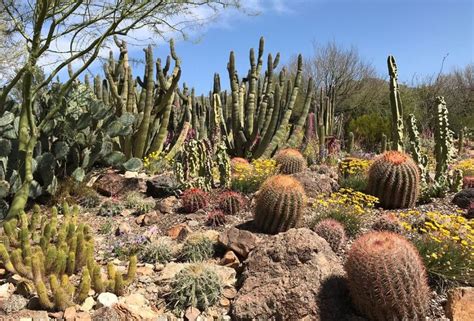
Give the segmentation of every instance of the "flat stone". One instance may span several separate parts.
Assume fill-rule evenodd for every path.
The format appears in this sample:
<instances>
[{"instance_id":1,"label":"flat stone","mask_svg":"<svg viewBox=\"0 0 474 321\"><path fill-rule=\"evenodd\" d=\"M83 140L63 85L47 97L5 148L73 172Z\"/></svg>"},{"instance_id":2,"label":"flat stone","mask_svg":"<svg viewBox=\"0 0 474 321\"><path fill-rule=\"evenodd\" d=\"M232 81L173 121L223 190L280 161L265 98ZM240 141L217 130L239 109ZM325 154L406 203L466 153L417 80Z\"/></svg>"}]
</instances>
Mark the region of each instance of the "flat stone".
<instances>
[{"instance_id":1,"label":"flat stone","mask_svg":"<svg viewBox=\"0 0 474 321\"><path fill-rule=\"evenodd\" d=\"M141 215L136 219L136 223L141 226L149 226L158 223L160 219L160 213L157 211L152 211L145 214Z\"/></svg>"},{"instance_id":2,"label":"flat stone","mask_svg":"<svg viewBox=\"0 0 474 321\"><path fill-rule=\"evenodd\" d=\"M115 172L112 171L105 174L96 181L94 185L97 191L101 194L108 197L117 195L123 193L128 190L134 190L138 189L139 185L139 180L136 178L127 178Z\"/></svg>"},{"instance_id":3,"label":"flat stone","mask_svg":"<svg viewBox=\"0 0 474 321\"><path fill-rule=\"evenodd\" d=\"M87 312L91 310L95 306L96 302L92 297L87 297L82 304L80 308L81 311Z\"/></svg>"},{"instance_id":4,"label":"flat stone","mask_svg":"<svg viewBox=\"0 0 474 321\"><path fill-rule=\"evenodd\" d=\"M129 224L125 222L122 222L117 228L115 233L117 237L118 236L126 234L129 234L131 232L131 228Z\"/></svg>"},{"instance_id":5,"label":"flat stone","mask_svg":"<svg viewBox=\"0 0 474 321\"><path fill-rule=\"evenodd\" d=\"M111 307L118 302L118 297L114 294L109 292L105 292L100 294L99 295L97 298L97 306L100 307Z\"/></svg>"},{"instance_id":6,"label":"flat stone","mask_svg":"<svg viewBox=\"0 0 474 321\"><path fill-rule=\"evenodd\" d=\"M448 292L447 304L445 309L446 315L450 320L455 321L471 321L474 315L474 287L460 287L452 289Z\"/></svg>"},{"instance_id":7,"label":"flat stone","mask_svg":"<svg viewBox=\"0 0 474 321\"><path fill-rule=\"evenodd\" d=\"M12 313L17 312L23 309L27 306L28 302L28 300L22 296L20 295L14 294L12 295L6 299L4 301L2 305L2 310L7 313L7 315L11 314Z\"/></svg>"},{"instance_id":8,"label":"flat stone","mask_svg":"<svg viewBox=\"0 0 474 321\"><path fill-rule=\"evenodd\" d=\"M233 268L235 269L239 267L240 263L239 259L233 251L229 250L230 251L227 251L222 259L221 258L220 265L221 265Z\"/></svg>"},{"instance_id":9,"label":"flat stone","mask_svg":"<svg viewBox=\"0 0 474 321\"><path fill-rule=\"evenodd\" d=\"M164 214L169 214L173 213L174 208L178 201L178 200L175 196L171 196L164 199L160 202L159 201L158 207L157 207L160 212Z\"/></svg>"},{"instance_id":10,"label":"flat stone","mask_svg":"<svg viewBox=\"0 0 474 321\"><path fill-rule=\"evenodd\" d=\"M159 175L146 182L146 186L147 188L146 193L150 196L157 198L162 198L170 196L174 196L175 192L179 188L179 184L173 174L162 174L164 175Z\"/></svg>"},{"instance_id":11,"label":"flat stone","mask_svg":"<svg viewBox=\"0 0 474 321\"><path fill-rule=\"evenodd\" d=\"M230 299L231 299L235 298L237 294L237 290L233 287L225 287L222 292L222 295L227 298Z\"/></svg>"},{"instance_id":12,"label":"flat stone","mask_svg":"<svg viewBox=\"0 0 474 321\"><path fill-rule=\"evenodd\" d=\"M0 299L5 299L9 297L12 293L14 289L14 285L10 283L6 283L0 286Z\"/></svg>"},{"instance_id":13,"label":"flat stone","mask_svg":"<svg viewBox=\"0 0 474 321\"><path fill-rule=\"evenodd\" d=\"M183 223L179 224L172 227L168 230L167 235L173 240L183 241L192 231L188 226L187 224Z\"/></svg>"},{"instance_id":14,"label":"flat stone","mask_svg":"<svg viewBox=\"0 0 474 321\"><path fill-rule=\"evenodd\" d=\"M15 313L11 313L7 316L9 317L5 320L12 320L31 321L49 321L50 319L48 313L45 311L40 311L28 310L24 309Z\"/></svg>"}]
</instances>

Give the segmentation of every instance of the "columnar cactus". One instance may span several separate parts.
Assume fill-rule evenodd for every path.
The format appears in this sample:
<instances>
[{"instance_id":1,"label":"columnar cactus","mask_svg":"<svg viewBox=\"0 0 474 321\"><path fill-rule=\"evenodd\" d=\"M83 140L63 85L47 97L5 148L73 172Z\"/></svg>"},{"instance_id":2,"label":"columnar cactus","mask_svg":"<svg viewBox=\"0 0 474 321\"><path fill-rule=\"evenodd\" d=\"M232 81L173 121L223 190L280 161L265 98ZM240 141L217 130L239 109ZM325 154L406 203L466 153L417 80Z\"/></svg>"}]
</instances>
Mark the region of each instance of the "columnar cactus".
<instances>
[{"instance_id":1,"label":"columnar cactus","mask_svg":"<svg viewBox=\"0 0 474 321\"><path fill-rule=\"evenodd\" d=\"M379 198L379 202L382 207L387 209L402 208L409 208L414 206L418 197L420 186L420 176L418 168L415 163L407 154L395 151L388 151L377 158L373 163L369 169L368 178L368 193Z\"/></svg>"},{"instance_id":2,"label":"columnar cactus","mask_svg":"<svg viewBox=\"0 0 474 321\"><path fill-rule=\"evenodd\" d=\"M131 256L128 273L124 275L117 273L105 280L101 280L102 287L95 287L95 281L91 279L90 271L96 271L100 272L100 268L94 259L94 242L89 226L77 223L78 207L68 210L68 206L63 206L63 221L58 222L57 211L54 207L50 219L42 214L38 206L35 206L30 219L23 212L18 220L12 220L4 223L5 240L0 245L0 260L8 272L18 274L34 283L41 307L50 310L63 310L75 304L80 304L84 301L92 286L97 293L105 291L111 291L121 295L125 286L131 283L135 275L137 261L135 256ZM78 289L69 281L69 276L80 272ZM120 277L124 282L117 281Z\"/></svg>"},{"instance_id":3,"label":"columnar cactus","mask_svg":"<svg viewBox=\"0 0 474 321\"><path fill-rule=\"evenodd\" d=\"M449 128L448 116L448 112L444 98L439 95L436 99L437 109L437 117L434 135L435 143L436 170L435 175L436 182L441 186L443 186L448 178L449 165L451 162L454 155L453 142L453 136L452 132Z\"/></svg>"},{"instance_id":4,"label":"columnar cactus","mask_svg":"<svg viewBox=\"0 0 474 321\"><path fill-rule=\"evenodd\" d=\"M349 154L353 152L354 144L354 136L353 132L349 132L347 142L347 151Z\"/></svg>"},{"instance_id":5,"label":"columnar cactus","mask_svg":"<svg viewBox=\"0 0 474 321\"><path fill-rule=\"evenodd\" d=\"M225 214L234 215L238 214L241 210L244 204L244 200L243 196L239 193L234 191L226 191L219 195L218 202L218 206Z\"/></svg>"},{"instance_id":6,"label":"columnar cactus","mask_svg":"<svg viewBox=\"0 0 474 321\"><path fill-rule=\"evenodd\" d=\"M421 258L413 245L403 237L397 234L388 232L369 232L356 240L351 246L345 266L351 298L356 308L371 320L424 320L427 313L430 296L430 290L427 283L426 271Z\"/></svg>"},{"instance_id":7,"label":"columnar cactus","mask_svg":"<svg viewBox=\"0 0 474 321\"><path fill-rule=\"evenodd\" d=\"M327 241L330 246L334 252L338 252L343 244L346 240L346 234L343 225L339 222L333 219L324 219L317 224L314 228L314 231L320 236Z\"/></svg>"},{"instance_id":8,"label":"columnar cactus","mask_svg":"<svg viewBox=\"0 0 474 321\"><path fill-rule=\"evenodd\" d=\"M280 151L277 154L274 158L276 162L280 167L280 172L284 174L293 174L301 172L306 168L306 160L302 154L296 149L287 148Z\"/></svg>"},{"instance_id":9,"label":"columnar cactus","mask_svg":"<svg viewBox=\"0 0 474 321\"><path fill-rule=\"evenodd\" d=\"M384 134L382 134L381 141L381 153L385 153L387 150L387 136Z\"/></svg>"},{"instance_id":10,"label":"columnar cactus","mask_svg":"<svg viewBox=\"0 0 474 321\"><path fill-rule=\"evenodd\" d=\"M390 100L392 111L392 150L400 151L401 153L404 149L403 144L403 134L404 130L403 119L403 108L400 94L398 84L398 78L397 67L394 56L389 56L387 61L389 74L390 78Z\"/></svg>"},{"instance_id":11,"label":"columnar cactus","mask_svg":"<svg viewBox=\"0 0 474 321\"><path fill-rule=\"evenodd\" d=\"M410 113L409 118L408 127L410 150L412 156L418 167L420 171L420 180L423 187L426 184L428 175L429 175L428 170L427 172L428 159L427 155L423 154L421 150L419 134L418 129L416 123L416 119L414 115Z\"/></svg>"},{"instance_id":12,"label":"columnar cactus","mask_svg":"<svg viewBox=\"0 0 474 321\"><path fill-rule=\"evenodd\" d=\"M198 188L192 188L185 191L181 197L182 201L182 206L183 210L187 213L193 213L200 209L207 207L207 200L208 196L206 192Z\"/></svg>"},{"instance_id":13,"label":"columnar cactus","mask_svg":"<svg viewBox=\"0 0 474 321\"><path fill-rule=\"evenodd\" d=\"M261 231L270 234L275 234L279 232L283 232L298 225L301 219L306 200L306 196L303 188L297 180L287 175L278 175L269 178L265 181L258 192L256 202L254 217L254 225Z\"/></svg>"},{"instance_id":14,"label":"columnar cactus","mask_svg":"<svg viewBox=\"0 0 474 321\"><path fill-rule=\"evenodd\" d=\"M462 155L464 152L464 140L465 128L461 128L458 135L458 155Z\"/></svg>"}]
</instances>

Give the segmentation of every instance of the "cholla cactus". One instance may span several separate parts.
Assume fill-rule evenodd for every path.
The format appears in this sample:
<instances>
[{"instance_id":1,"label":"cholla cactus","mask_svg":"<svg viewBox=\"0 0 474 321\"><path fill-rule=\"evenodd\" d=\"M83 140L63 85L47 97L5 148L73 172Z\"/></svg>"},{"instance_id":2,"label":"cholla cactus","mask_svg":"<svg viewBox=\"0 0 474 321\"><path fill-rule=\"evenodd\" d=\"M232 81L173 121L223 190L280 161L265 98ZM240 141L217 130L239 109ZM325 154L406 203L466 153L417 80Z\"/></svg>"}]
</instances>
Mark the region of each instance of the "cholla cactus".
<instances>
[{"instance_id":1,"label":"cholla cactus","mask_svg":"<svg viewBox=\"0 0 474 321\"><path fill-rule=\"evenodd\" d=\"M427 179L429 178L429 174L427 169L428 163L428 159L427 155L423 154L421 150L420 142L419 133L416 123L416 119L414 115L410 114L409 116L408 129L409 136L410 152L420 171L420 181L423 188L426 187Z\"/></svg>"},{"instance_id":2,"label":"cholla cactus","mask_svg":"<svg viewBox=\"0 0 474 321\"><path fill-rule=\"evenodd\" d=\"M202 264L193 264L186 267L177 274L171 284L171 291L166 298L168 303L171 307L180 311L184 311L189 307L193 307L204 310L217 303L219 299L222 289L221 281L218 275L208 267Z\"/></svg>"},{"instance_id":3,"label":"cholla cactus","mask_svg":"<svg viewBox=\"0 0 474 321\"><path fill-rule=\"evenodd\" d=\"M314 227L314 231L320 236L328 242L334 252L338 252L343 244L346 240L346 234L343 225L339 222L333 219L325 219L320 222Z\"/></svg>"},{"instance_id":4,"label":"cholla cactus","mask_svg":"<svg viewBox=\"0 0 474 321\"><path fill-rule=\"evenodd\" d=\"M59 223L57 211L54 207L50 217L42 214L39 207L35 206L30 219L23 212L18 220L12 220L4 223L5 242L0 244L0 260L8 272L18 274L34 282L41 306L46 309L63 310L75 304L82 304L92 286L98 293L108 290L120 294L124 289L134 278L136 269L136 257L132 256L130 260L128 273L123 277L119 272L105 280L100 288L95 286L97 278L91 278L90 271L101 271L94 259L94 240L88 225L77 223L78 208L74 206L71 210L65 203L63 207L63 219ZM81 272L79 286L77 289L69 280L69 276ZM116 280L121 277L122 282Z\"/></svg>"},{"instance_id":5,"label":"cholla cactus","mask_svg":"<svg viewBox=\"0 0 474 321\"><path fill-rule=\"evenodd\" d=\"M183 210L187 213L193 213L200 209L207 207L207 202L208 194L202 190L198 188L192 188L185 191L181 197Z\"/></svg>"},{"instance_id":6,"label":"cholla cactus","mask_svg":"<svg viewBox=\"0 0 474 321\"><path fill-rule=\"evenodd\" d=\"M284 174L293 174L301 172L306 168L306 160L302 154L298 150L289 148L279 151L275 157L277 163L280 167L280 172Z\"/></svg>"},{"instance_id":7,"label":"cholla cactus","mask_svg":"<svg viewBox=\"0 0 474 321\"><path fill-rule=\"evenodd\" d=\"M371 320L424 320L427 313L430 296L430 290L427 283L427 276L423 262L414 246L407 240L398 234L387 232L369 232L356 240L351 246L345 266L351 298L356 308Z\"/></svg>"}]
</instances>

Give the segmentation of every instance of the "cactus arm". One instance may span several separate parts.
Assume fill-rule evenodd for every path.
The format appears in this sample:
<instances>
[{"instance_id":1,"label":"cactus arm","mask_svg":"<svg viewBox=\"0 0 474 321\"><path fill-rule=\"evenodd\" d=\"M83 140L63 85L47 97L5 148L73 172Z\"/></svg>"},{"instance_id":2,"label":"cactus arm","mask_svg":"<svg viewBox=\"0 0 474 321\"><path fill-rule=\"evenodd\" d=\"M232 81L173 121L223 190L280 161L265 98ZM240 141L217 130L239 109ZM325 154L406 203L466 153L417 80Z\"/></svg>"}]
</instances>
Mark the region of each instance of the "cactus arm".
<instances>
[{"instance_id":1,"label":"cactus arm","mask_svg":"<svg viewBox=\"0 0 474 321\"><path fill-rule=\"evenodd\" d=\"M302 131L305 124L312 100L313 100L313 93L312 89L313 83L313 79L309 78L306 96L303 110L295 126L293 131L287 144L290 146L295 146L299 137L298 133L299 134ZM298 144L301 143L300 141Z\"/></svg>"},{"instance_id":2,"label":"cactus arm","mask_svg":"<svg viewBox=\"0 0 474 321\"><path fill-rule=\"evenodd\" d=\"M403 123L403 110L401 98L399 90L398 81L397 67L394 56L389 56L387 61L390 79L389 87L390 91L390 100L392 111L392 150L403 151L403 132L404 128Z\"/></svg>"}]
</instances>

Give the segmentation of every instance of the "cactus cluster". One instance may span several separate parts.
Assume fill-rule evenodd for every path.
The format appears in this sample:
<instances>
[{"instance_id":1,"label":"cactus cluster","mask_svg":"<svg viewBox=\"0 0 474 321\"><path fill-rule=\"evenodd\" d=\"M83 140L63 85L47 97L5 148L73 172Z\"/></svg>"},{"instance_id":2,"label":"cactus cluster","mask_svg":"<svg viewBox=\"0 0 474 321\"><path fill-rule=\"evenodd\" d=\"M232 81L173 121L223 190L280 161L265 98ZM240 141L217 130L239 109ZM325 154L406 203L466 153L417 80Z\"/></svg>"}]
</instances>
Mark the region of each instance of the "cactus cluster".
<instances>
[{"instance_id":1,"label":"cactus cluster","mask_svg":"<svg viewBox=\"0 0 474 321\"><path fill-rule=\"evenodd\" d=\"M298 150L289 148L278 151L274 158L282 174L295 174L303 171L306 167L306 159Z\"/></svg>"},{"instance_id":2,"label":"cactus cluster","mask_svg":"<svg viewBox=\"0 0 474 321\"><path fill-rule=\"evenodd\" d=\"M198 188L192 188L185 191L181 197L182 203L182 209L187 213L193 213L200 209L202 209L206 207L208 203L208 194L202 190Z\"/></svg>"},{"instance_id":3,"label":"cactus cluster","mask_svg":"<svg viewBox=\"0 0 474 321\"><path fill-rule=\"evenodd\" d=\"M338 252L343 244L345 243L346 239L346 235L344 227L341 223L333 219L324 219L317 224L314 228L314 231L320 236L327 241L330 246L334 252Z\"/></svg>"},{"instance_id":4,"label":"cactus cluster","mask_svg":"<svg viewBox=\"0 0 474 321\"><path fill-rule=\"evenodd\" d=\"M356 240L351 246L345 266L351 298L356 308L363 314L371 320L424 320L427 313L430 296L430 290L427 283L427 276L423 262L414 246L407 240L398 234L387 232L369 232Z\"/></svg>"},{"instance_id":5,"label":"cactus cluster","mask_svg":"<svg viewBox=\"0 0 474 321\"><path fill-rule=\"evenodd\" d=\"M101 268L94 259L94 241L89 226L81 223L77 224L79 208L75 207L70 210L68 206L63 206L63 217L61 221L58 217L57 209L53 207L50 218L42 213L40 207L35 205L30 220L24 212L16 219L5 222L3 227L5 236L0 246L0 260L8 272L18 274L33 283L42 307L49 310L63 310L77 303L82 303L92 287L97 293L111 291L121 295L124 291L126 286L131 283L135 275L137 261L134 255L130 259L128 272L124 275L115 271L115 267L110 263L108 267L108 278L104 280L101 274ZM80 281L77 286L69 280L69 276L80 273Z\"/></svg>"},{"instance_id":6,"label":"cactus cluster","mask_svg":"<svg viewBox=\"0 0 474 321\"><path fill-rule=\"evenodd\" d=\"M201 264L191 264L179 272L171 283L171 290L167 298L168 305L173 309L184 311L190 307L194 307L200 310L205 310L218 302L222 289L221 281L216 272L205 265Z\"/></svg>"},{"instance_id":7,"label":"cactus cluster","mask_svg":"<svg viewBox=\"0 0 474 321\"><path fill-rule=\"evenodd\" d=\"M420 180L422 187L425 187L428 181L429 177L428 168L427 169L428 163L428 159L427 155L423 154L421 150L421 146L419 134L418 129L416 124L416 120L415 115L411 114L409 115L408 130L409 136L410 152L414 161L415 161L418 166L420 173Z\"/></svg>"},{"instance_id":8,"label":"cactus cluster","mask_svg":"<svg viewBox=\"0 0 474 321\"><path fill-rule=\"evenodd\" d=\"M297 226L300 222L306 202L306 196L302 185L295 179L286 175L277 175L267 179L260 188L257 195L254 216L254 223L257 228L264 233L273 234L286 231L291 228Z\"/></svg>"},{"instance_id":9,"label":"cactus cluster","mask_svg":"<svg viewBox=\"0 0 474 321\"><path fill-rule=\"evenodd\" d=\"M237 215L242 209L245 204L245 200L243 196L239 193L234 191L224 191L219 195L218 200L218 206L225 214L232 215Z\"/></svg>"},{"instance_id":10,"label":"cactus cluster","mask_svg":"<svg viewBox=\"0 0 474 321\"><path fill-rule=\"evenodd\" d=\"M388 151L377 158L373 163L369 169L368 178L368 193L379 198L379 203L382 207L387 209L404 208L409 208L414 206L418 197L420 186L420 176L418 168L414 161L408 155L401 152L393 151Z\"/></svg>"}]
</instances>

